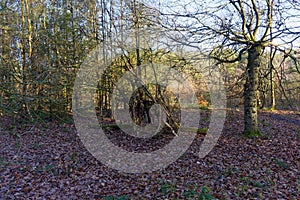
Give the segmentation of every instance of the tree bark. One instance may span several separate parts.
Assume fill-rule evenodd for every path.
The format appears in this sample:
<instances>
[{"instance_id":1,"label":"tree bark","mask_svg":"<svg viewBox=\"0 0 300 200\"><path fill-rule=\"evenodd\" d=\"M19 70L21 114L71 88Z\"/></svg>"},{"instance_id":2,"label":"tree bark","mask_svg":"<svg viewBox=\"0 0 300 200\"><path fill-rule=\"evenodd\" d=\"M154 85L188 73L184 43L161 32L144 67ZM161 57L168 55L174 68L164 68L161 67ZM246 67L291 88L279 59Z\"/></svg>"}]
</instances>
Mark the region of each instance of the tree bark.
<instances>
[{"instance_id":1,"label":"tree bark","mask_svg":"<svg viewBox=\"0 0 300 200\"><path fill-rule=\"evenodd\" d=\"M27 103L26 105L27 87L27 71L26 52L26 29L25 18L26 14L25 12L26 4L25 0L22 0L21 3L22 22L22 26L21 45L22 63L22 106L21 108L24 113L26 113L27 107L26 109Z\"/></svg>"},{"instance_id":2,"label":"tree bark","mask_svg":"<svg viewBox=\"0 0 300 200\"><path fill-rule=\"evenodd\" d=\"M270 109L273 110L275 109L275 95L274 80L274 74L273 65L271 62L270 67L270 90L271 96L270 94L271 100L271 104ZM272 62L272 61L273 60L269 61Z\"/></svg>"},{"instance_id":3,"label":"tree bark","mask_svg":"<svg viewBox=\"0 0 300 200\"><path fill-rule=\"evenodd\" d=\"M254 45L248 50L248 54L247 75L246 82L244 86L244 125L245 125L244 129L244 133L247 134L255 133L259 131L258 127L257 116L257 112L258 84L258 71L260 64L260 57L262 46L260 45Z\"/></svg>"}]
</instances>

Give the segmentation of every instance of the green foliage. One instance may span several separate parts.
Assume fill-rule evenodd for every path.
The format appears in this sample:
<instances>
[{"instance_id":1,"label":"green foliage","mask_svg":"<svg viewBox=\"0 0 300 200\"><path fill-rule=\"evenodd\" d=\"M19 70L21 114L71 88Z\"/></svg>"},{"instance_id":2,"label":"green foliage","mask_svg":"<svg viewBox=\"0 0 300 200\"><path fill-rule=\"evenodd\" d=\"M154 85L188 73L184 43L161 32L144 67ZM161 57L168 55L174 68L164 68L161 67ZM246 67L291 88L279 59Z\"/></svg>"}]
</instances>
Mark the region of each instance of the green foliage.
<instances>
[{"instance_id":1,"label":"green foliage","mask_svg":"<svg viewBox=\"0 0 300 200\"><path fill-rule=\"evenodd\" d=\"M37 174L45 172L51 172L53 174L57 174L56 166L52 165L53 164L49 164L44 166L40 165L39 165L34 168L34 172ZM24 169L25 171L25 168Z\"/></svg>"},{"instance_id":2,"label":"green foliage","mask_svg":"<svg viewBox=\"0 0 300 200\"><path fill-rule=\"evenodd\" d=\"M122 196L108 196L104 197L104 200L127 200L130 198L126 195Z\"/></svg>"},{"instance_id":3,"label":"green foliage","mask_svg":"<svg viewBox=\"0 0 300 200\"><path fill-rule=\"evenodd\" d=\"M2 167L4 167L10 164L8 163L10 162L6 162L4 157L2 156L0 156L0 167L4 166Z\"/></svg>"},{"instance_id":4,"label":"green foliage","mask_svg":"<svg viewBox=\"0 0 300 200\"><path fill-rule=\"evenodd\" d=\"M196 186L189 184L186 187L185 191L183 191L182 196L185 198L183 199L191 200L195 199L204 200L211 200L215 199L211 193L211 190L206 186L202 187L200 193ZM176 186L171 183L163 183L161 186L161 191L165 197L169 196L170 195L175 192L176 192Z\"/></svg>"},{"instance_id":5,"label":"green foliage","mask_svg":"<svg viewBox=\"0 0 300 200\"><path fill-rule=\"evenodd\" d=\"M226 172L226 175L229 176L239 171L237 168L233 167L234 168L230 167Z\"/></svg>"},{"instance_id":6,"label":"green foliage","mask_svg":"<svg viewBox=\"0 0 300 200\"><path fill-rule=\"evenodd\" d=\"M17 141L14 143L14 147L17 149L21 148L21 145L19 141Z\"/></svg>"},{"instance_id":7,"label":"green foliage","mask_svg":"<svg viewBox=\"0 0 300 200\"><path fill-rule=\"evenodd\" d=\"M288 165L282 160L278 158L275 158L274 161L277 165L285 169L288 168Z\"/></svg>"},{"instance_id":8,"label":"green foliage","mask_svg":"<svg viewBox=\"0 0 300 200\"><path fill-rule=\"evenodd\" d=\"M185 199L192 199L197 198L195 197L199 194L198 193L195 189L196 188L193 188L189 189L189 190L185 192L184 197L185 195Z\"/></svg>"},{"instance_id":9,"label":"green foliage","mask_svg":"<svg viewBox=\"0 0 300 200\"><path fill-rule=\"evenodd\" d=\"M41 148L41 144L37 142L35 142L32 146L34 150L37 150Z\"/></svg>"},{"instance_id":10,"label":"green foliage","mask_svg":"<svg viewBox=\"0 0 300 200\"><path fill-rule=\"evenodd\" d=\"M246 185L239 185L236 193L238 198L241 194L242 193L248 190L248 186Z\"/></svg>"},{"instance_id":11,"label":"green foliage","mask_svg":"<svg viewBox=\"0 0 300 200\"><path fill-rule=\"evenodd\" d=\"M170 192L171 193L176 191L176 188L173 184L169 183L165 183L161 185L161 192L165 195L166 195Z\"/></svg>"},{"instance_id":12,"label":"green foliage","mask_svg":"<svg viewBox=\"0 0 300 200\"><path fill-rule=\"evenodd\" d=\"M255 186L253 187L263 188L266 186L262 183L258 181L251 181L250 180L249 185Z\"/></svg>"},{"instance_id":13,"label":"green foliage","mask_svg":"<svg viewBox=\"0 0 300 200\"><path fill-rule=\"evenodd\" d=\"M214 198L211 193L210 189L208 187L204 186L199 193L198 191L197 193L197 188L194 186L189 185L188 188L189 188L184 194L184 199L189 199L193 200L191 199L208 200L213 200Z\"/></svg>"},{"instance_id":14,"label":"green foliage","mask_svg":"<svg viewBox=\"0 0 300 200\"><path fill-rule=\"evenodd\" d=\"M211 193L210 189L207 187L203 187L200 194L199 193L198 200L213 200L214 198Z\"/></svg>"}]
</instances>

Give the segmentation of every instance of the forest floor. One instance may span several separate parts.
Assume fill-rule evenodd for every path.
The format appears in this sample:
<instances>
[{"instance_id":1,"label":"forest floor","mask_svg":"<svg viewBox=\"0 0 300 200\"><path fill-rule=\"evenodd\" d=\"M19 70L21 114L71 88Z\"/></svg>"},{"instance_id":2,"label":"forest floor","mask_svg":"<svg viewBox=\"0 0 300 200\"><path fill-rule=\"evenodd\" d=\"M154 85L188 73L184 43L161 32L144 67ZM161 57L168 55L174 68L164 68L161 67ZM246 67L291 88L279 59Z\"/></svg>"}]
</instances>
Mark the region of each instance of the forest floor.
<instances>
[{"instance_id":1,"label":"forest floor","mask_svg":"<svg viewBox=\"0 0 300 200\"><path fill-rule=\"evenodd\" d=\"M10 118L4 116L0 117L0 199L289 199L300 200L300 118L299 114L287 111L259 111L259 125L263 135L255 138L246 138L242 135L243 125L243 112L234 112L228 114L222 134L213 150L204 158L198 158L198 151L204 136L198 133L190 147L183 156L163 170L151 173L135 174L121 173L102 164L93 157L86 149L77 135L74 123L64 123L46 122L14 124ZM107 133L108 138L122 144L127 149L133 148L138 151L152 150L169 141L171 137L158 137L152 141L137 140L128 142L125 136L119 137L118 130L110 129ZM203 124L207 124L209 119L204 117Z\"/></svg>"}]
</instances>

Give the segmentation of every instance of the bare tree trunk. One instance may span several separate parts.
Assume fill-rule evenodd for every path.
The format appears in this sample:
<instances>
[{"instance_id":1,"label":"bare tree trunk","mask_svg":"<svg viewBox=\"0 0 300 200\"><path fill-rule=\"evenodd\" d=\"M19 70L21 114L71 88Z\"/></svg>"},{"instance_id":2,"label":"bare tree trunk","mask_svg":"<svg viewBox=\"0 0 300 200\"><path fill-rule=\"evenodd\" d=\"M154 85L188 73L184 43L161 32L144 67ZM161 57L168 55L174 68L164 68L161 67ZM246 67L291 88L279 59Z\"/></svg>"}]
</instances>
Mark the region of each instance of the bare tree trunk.
<instances>
[{"instance_id":1,"label":"bare tree trunk","mask_svg":"<svg viewBox=\"0 0 300 200\"><path fill-rule=\"evenodd\" d=\"M26 112L27 108L26 107L27 86L27 70L26 53L26 29L25 31L26 25L25 18L26 12L25 14L26 5L26 1L24 0L22 0L21 4L22 20L22 34L21 38L22 48L22 85L22 106L23 112Z\"/></svg>"},{"instance_id":2,"label":"bare tree trunk","mask_svg":"<svg viewBox=\"0 0 300 200\"><path fill-rule=\"evenodd\" d=\"M272 65L270 69L271 70L270 73L270 84L271 100L271 104L270 109L273 110L275 109L275 94L274 79L274 74L273 65L271 64Z\"/></svg>"},{"instance_id":3,"label":"bare tree trunk","mask_svg":"<svg viewBox=\"0 0 300 200\"><path fill-rule=\"evenodd\" d=\"M269 64L270 76L270 90L271 96L270 94L271 100L271 104L270 109L273 110L275 109L275 96L274 79L274 67L273 63L276 53L276 49L273 53L273 49L271 47L270 52L270 59ZM273 41L273 36L272 29L270 29L270 40Z\"/></svg>"},{"instance_id":4,"label":"bare tree trunk","mask_svg":"<svg viewBox=\"0 0 300 200\"><path fill-rule=\"evenodd\" d=\"M246 83L244 87L244 124L245 122L244 133L246 134L250 134L257 133L259 132L258 128L257 115L257 107L258 89L257 91L258 83L258 71L260 64L260 57L261 49L262 47L258 45L253 45L248 51L248 53L247 76Z\"/></svg>"}]
</instances>

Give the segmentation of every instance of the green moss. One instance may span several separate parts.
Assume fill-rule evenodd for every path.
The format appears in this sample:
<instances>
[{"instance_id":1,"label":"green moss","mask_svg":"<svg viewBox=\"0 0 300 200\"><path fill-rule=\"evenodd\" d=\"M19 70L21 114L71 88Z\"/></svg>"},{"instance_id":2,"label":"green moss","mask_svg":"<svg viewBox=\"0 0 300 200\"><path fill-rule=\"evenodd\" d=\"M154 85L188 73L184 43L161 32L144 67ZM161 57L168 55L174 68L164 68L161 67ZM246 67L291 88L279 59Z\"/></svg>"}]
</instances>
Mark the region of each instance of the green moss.
<instances>
[{"instance_id":1,"label":"green moss","mask_svg":"<svg viewBox=\"0 0 300 200\"><path fill-rule=\"evenodd\" d=\"M256 131L244 132L243 135L248 138L261 137L262 135L260 131L258 130L254 130Z\"/></svg>"},{"instance_id":2,"label":"green moss","mask_svg":"<svg viewBox=\"0 0 300 200\"><path fill-rule=\"evenodd\" d=\"M272 111L276 111L275 107L272 107L268 110Z\"/></svg>"},{"instance_id":3,"label":"green moss","mask_svg":"<svg viewBox=\"0 0 300 200\"><path fill-rule=\"evenodd\" d=\"M198 128L197 133L200 134L207 134L208 130L208 128Z\"/></svg>"}]
</instances>

